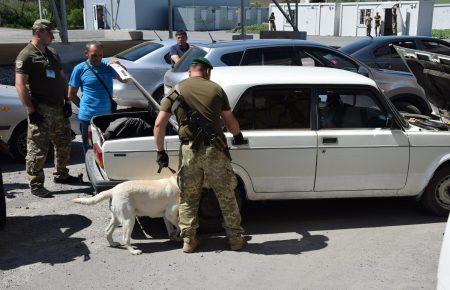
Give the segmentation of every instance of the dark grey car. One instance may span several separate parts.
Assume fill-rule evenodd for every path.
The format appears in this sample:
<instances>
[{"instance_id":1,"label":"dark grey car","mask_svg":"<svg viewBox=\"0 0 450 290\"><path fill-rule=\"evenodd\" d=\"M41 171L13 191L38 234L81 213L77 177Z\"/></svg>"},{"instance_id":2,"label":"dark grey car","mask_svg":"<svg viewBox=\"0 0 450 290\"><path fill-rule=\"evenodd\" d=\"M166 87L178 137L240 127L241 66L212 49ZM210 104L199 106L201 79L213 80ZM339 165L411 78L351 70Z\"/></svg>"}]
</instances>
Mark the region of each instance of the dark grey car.
<instances>
[{"instance_id":1,"label":"dark grey car","mask_svg":"<svg viewBox=\"0 0 450 290\"><path fill-rule=\"evenodd\" d=\"M410 49L419 50L446 55L450 55L450 43L444 40L430 37L420 36L381 36L383 37L370 38L366 38L354 42L348 45L341 47L339 50L368 65L373 68L380 69L384 69L409 72L409 71L394 48L394 45Z\"/></svg>"},{"instance_id":2,"label":"dark grey car","mask_svg":"<svg viewBox=\"0 0 450 290\"><path fill-rule=\"evenodd\" d=\"M374 69L336 49L317 43L300 40L276 39L266 39L262 40L251 40L213 43L193 46L173 68L164 75L165 93L177 83L188 77L187 72L190 61L193 57L204 56L215 66L275 65L328 67L352 71L366 76L374 80L382 91L394 104L399 110L414 113L430 114L434 110L426 99L423 89L417 83L411 73L388 70Z\"/></svg>"}]
</instances>

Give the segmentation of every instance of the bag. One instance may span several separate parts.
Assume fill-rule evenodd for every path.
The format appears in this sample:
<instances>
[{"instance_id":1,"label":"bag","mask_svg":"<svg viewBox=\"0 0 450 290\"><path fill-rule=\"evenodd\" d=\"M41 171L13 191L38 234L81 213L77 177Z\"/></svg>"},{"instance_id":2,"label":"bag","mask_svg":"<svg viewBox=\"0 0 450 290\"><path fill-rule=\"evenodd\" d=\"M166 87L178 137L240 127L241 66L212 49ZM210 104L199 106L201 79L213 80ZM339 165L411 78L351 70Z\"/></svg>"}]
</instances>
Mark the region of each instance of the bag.
<instances>
[{"instance_id":1,"label":"bag","mask_svg":"<svg viewBox=\"0 0 450 290\"><path fill-rule=\"evenodd\" d=\"M105 84L99 76L88 62L86 60L86 63L89 68L94 74L98 80L100 82L107 93L111 103L111 112L114 113L117 111L117 104L113 99L111 94L109 90Z\"/></svg>"},{"instance_id":2,"label":"bag","mask_svg":"<svg viewBox=\"0 0 450 290\"><path fill-rule=\"evenodd\" d=\"M152 136L152 126L146 122L139 118L128 117L124 117L115 120L109 124L108 128L104 131L104 138L107 140L113 139L132 138L137 137Z\"/></svg>"}]
</instances>

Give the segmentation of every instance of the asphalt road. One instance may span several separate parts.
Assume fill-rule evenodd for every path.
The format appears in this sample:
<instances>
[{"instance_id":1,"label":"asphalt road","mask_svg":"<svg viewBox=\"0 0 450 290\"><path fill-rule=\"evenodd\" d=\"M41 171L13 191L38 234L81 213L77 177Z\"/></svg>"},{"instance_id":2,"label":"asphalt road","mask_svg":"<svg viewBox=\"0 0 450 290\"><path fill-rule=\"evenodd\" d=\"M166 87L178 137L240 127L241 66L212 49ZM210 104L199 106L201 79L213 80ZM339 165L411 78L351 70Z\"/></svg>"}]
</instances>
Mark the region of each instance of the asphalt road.
<instances>
[{"instance_id":1,"label":"asphalt road","mask_svg":"<svg viewBox=\"0 0 450 290\"><path fill-rule=\"evenodd\" d=\"M7 198L7 228L0 233L0 288L43 289L60 289L65 288L88 289L100 288L209 289L257 288L264 289L324 289L435 289L439 254L446 220L428 215L411 199L361 199L317 200L252 203L247 205L243 219L249 244L240 252L230 252L223 235L202 235L202 242L196 254L182 254L181 244L168 241L161 224L154 225L155 237L147 237L136 225L132 243L144 253L134 257L126 249L109 247L104 234L109 217L107 202L90 207L71 203L73 198L92 193L89 184L74 186L55 185L51 182L52 162L48 163L46 170L47 186L56 193L53 199L40 199L31 195L28 188L23 165L2 161L3 173ZM73 145L70 169L73 174L85 172L81 156L81 145L78 139ZM120 241L121 232L120 228L115 234L115 240Z\"/></svg>"}]
</instances>

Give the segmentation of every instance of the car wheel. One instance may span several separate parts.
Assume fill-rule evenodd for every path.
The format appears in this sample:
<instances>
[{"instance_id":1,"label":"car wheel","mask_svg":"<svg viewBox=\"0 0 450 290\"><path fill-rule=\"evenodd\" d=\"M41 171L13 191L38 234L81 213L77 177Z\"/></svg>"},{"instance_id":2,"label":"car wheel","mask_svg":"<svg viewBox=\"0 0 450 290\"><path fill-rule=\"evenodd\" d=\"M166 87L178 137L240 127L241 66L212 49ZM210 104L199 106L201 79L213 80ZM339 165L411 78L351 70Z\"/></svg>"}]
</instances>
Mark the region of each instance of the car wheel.
<instances>
[{"instance_id":1,"label":"car wheel","mask_svg":"<svg viewBox=\"0 0 450 290\"><path fill-rule=\"evenodd\" d=\"M3 187L2 172L0 167L0 229L1 231L4 227L6 223L6 203L4 189Z\"/></svg>"},{"instance_id":2,"label":"car wheel","mask_svg":"<svg viewBox=\"0 0 450 290\"><path fill-rule=\"evenodd\" d=\"M407 102L394 102L395 107L400 111L413 114L422 114L421 110L415 105L411 103Z\"/></svg>"},{"instance_id":3,"label":"car wheel","mask_svg":"<svg viewBox=\"0 0 450 290\"><path fill-rule=\"evenodd\" d=\"M199 223L201 232L208 233L220 232L224 229L222 228L223 218L222 213L220 209L219 203L213 191L209 189L205 189L202 193L202 197L200 201L199 210ZM242 213L242 209L244 200L244 194L241 186L239 184L235 191L236 198L240 212Z\"/></svg>"},{"instance_id":4,"label":"car wheel","mask_svg":"<svg viewBox=\"0 0 450 290\"><path fill-rule=\"evenodd\" d=\"M15 129L12 135L11 139L9 143L10 150L16 161L20 162L24 162L27 152L27 123L25 122L21 122Z\"/></svg>"},{"instance_id":5,"label":"car wheel","mask_svg":"<svg viewBox=\"0 0 450 290\"><path fill-rule=\"evenodd\" d=\"M439 216L448 216L450 209L450 166L442 168L438 170L430 181L423 194L421 198L421 203L424 207L426 209L432 213Z\"/></svg>"}]
</instances>

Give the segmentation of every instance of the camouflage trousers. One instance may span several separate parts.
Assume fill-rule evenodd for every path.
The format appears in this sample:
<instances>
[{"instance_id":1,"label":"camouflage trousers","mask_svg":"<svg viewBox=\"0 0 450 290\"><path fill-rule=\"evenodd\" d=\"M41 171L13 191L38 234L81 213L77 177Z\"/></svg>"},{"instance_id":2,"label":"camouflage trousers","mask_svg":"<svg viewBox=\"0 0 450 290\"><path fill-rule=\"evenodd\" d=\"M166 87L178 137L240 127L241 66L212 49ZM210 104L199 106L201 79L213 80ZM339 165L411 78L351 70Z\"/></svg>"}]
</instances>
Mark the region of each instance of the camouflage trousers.
<instances>
[{"instance_id":1,"label":"camouflage trousers","mask_svg":"<svg viewBox=\"0 0 450 290\"><path fill-rule=\"evenodd\" d=\"M224 154L213 146L203 147L196 151L191 150L189 145L181 145L182 162L180 171L178 175L178 182L181 191L179 205L179 224L181 231L181 236L186 243L195 238L196 232L199 225L198 220L198 212L202 189L205 179L213 190L218 200L223 217L223 225L230 240L233 241L242 238L243 230L241 226L241 218L234 191L237 185L237 180L229 160Z\"/></svg>"},{"instance_id":2,"label":"camouflage trousers","mask_svg":"<svg viewBox=\"0 0 450 290\"><path fill-rule=\"evenodd\" d=\"M69 171L67 167L70 157L70 144L73 138L70 126L69 119L65 118L63 112L63 108L55 108L41 104L37 107L37 111L44 116L44 121L39 125L31 124L28 121L27 142L26 171L29 177L30 188L35 189L43 187L45 178L43 170L50 144L52 143L54 147L55 157L55 168L54 175L63 178L68 175Z\"/></svg>"}]
</instances>

